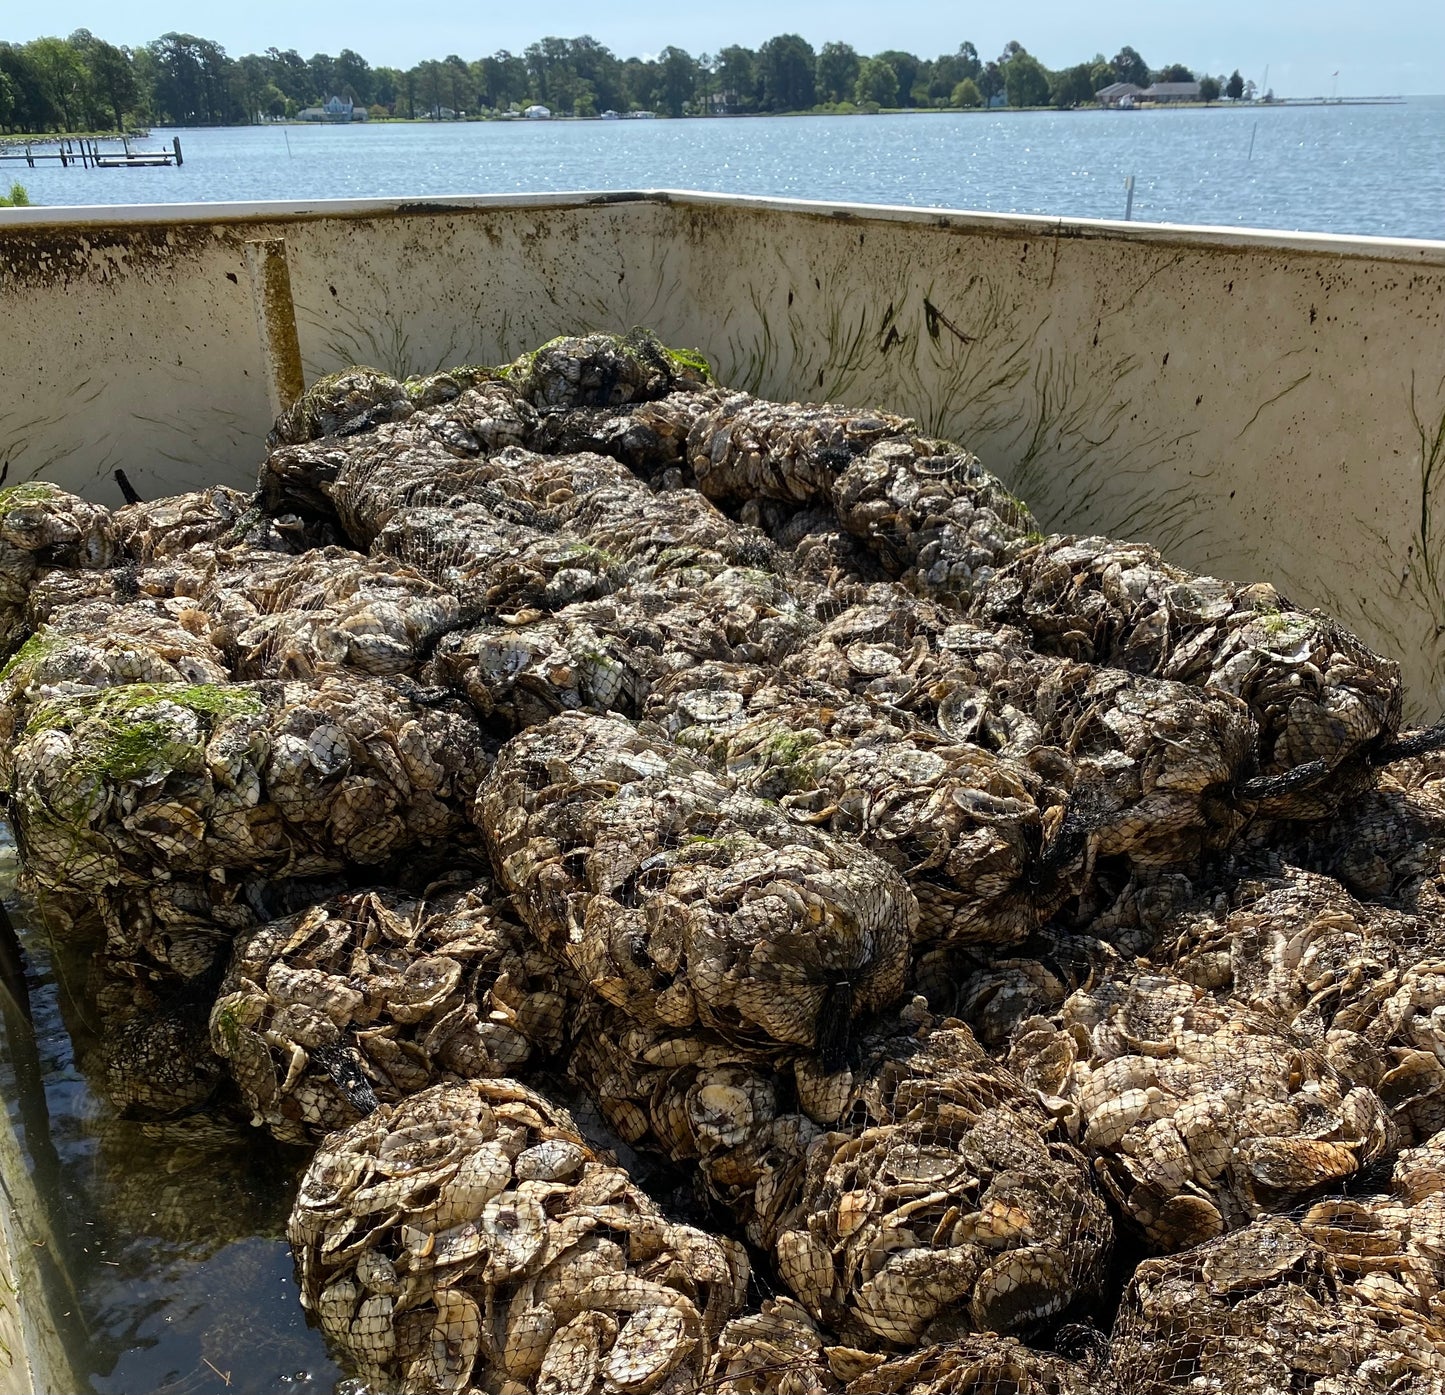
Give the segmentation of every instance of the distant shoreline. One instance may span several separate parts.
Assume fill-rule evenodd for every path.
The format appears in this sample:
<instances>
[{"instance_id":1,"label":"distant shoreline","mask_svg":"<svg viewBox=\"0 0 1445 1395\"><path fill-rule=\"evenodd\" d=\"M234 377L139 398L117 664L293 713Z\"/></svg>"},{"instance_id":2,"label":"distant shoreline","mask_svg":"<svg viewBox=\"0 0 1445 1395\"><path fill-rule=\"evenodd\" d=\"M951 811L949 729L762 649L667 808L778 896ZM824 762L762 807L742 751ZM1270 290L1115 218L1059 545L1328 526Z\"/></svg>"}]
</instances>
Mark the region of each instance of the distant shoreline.
<instances>
[{"instance_id":1,"label":"distant shoreline","mask_svg":"<svg viewBox=\"0 0 1445 1395\"><path fill-rule=\"evenodd\" d=\"M965 108L886 108L842 112L813 109L787 112L742 112L655 118L664 121L748 120L840 116L873 117L878 115L920 117L955 115L963 116L1049 112L1058 114L1113 113L1118 109L1093 104L1061 109L1050 105L1021 107L1006 106ZM352 123L305 121L293 118L257 123L241 123L165 129L232 130L274 128L327 129L398 125L437 126L484 123L520 125L554 122L604 122L603 116L554 115L541 119L512 115L471 116L437 119L426 117L387 117ZM1342 97L1276 98L1272 101L1240 101L1148 103L1131 109L1133 113L1178 110L1213 110L1252 111L1325 107L1404 106L1410 100L1405 96L1371 96L1367 97ZM118 132L0 133L0 149L85 138L119 142L123 137ZM132 131L125 134L130 139L143 138L150 132Z\"/></svg>"}]
</instances>

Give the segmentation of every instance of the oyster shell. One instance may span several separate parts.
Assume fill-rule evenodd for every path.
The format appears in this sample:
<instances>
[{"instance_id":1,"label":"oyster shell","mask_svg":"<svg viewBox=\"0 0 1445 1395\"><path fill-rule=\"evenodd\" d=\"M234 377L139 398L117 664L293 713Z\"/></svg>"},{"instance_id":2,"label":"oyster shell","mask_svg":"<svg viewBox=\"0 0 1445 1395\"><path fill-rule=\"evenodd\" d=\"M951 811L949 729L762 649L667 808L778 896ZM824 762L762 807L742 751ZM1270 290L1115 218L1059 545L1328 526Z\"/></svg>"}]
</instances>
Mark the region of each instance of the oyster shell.
<instances>
[{"instance_id":1,"label":"oyster shell","mask_svg":"<svg viewBox=\"0 0 1445 1395\"><path fill-rule=\"evenodd\" d=\"M210 1015L210 1044L229 1069L254 1117L284 1142L313 1143L325 1133L352 1123L382 1102L395 1102L451 1074L467 1078L515 1074L532 1056L558 1052L568 1034L568 1017L579 991L567 970L550 959L493 899L488 881L461 888L442 888L426 900L381 890L346 895L239 935Z\"/></svg>"},{"instance_id":2,"label":"oyster shell","mask_svg":"<svg viewBox=\"0 0 1445 1395\"><path fill-rule=\"evenodd\" d=\"M929 1334L992 1331L1025 1334L1044 1331L1063 1311L1094 1296L1112 1244L1112 1224L1080 1151L1053 1138L1053 1121L1015 1077L987 1057L962 1022L933 1023L925 1017L913 1034L885 1036L865 1057L857 1075L850 1127L818 1137L809 1148L800 1199L778 1228L776 1247L781 1275L815 1319L857 1334L856 1344L907 1348L932 1339Z\"/></svg>"},{"instance_id":3,"label":"oyster shell","mask_svg":"<svg viewBox=\"0 0 1445 1395\"><path fill-rule=\"evenodd\" d=\"M1039 649L1237 694L1259 722L1261 763L1266 773L1281 774L1319 762L1321 778L1280 792L1265 802L1265 812L1288 817L1314 817L1331 810L1362 778L1351 769L1394 736L1401 717L1402 688L1398 664L1374 654L1326 616L1294 609L1268 584L1242 585L1194 575L1169 565L1147 545L1067 536L1044 539L997 573L972 599L971 612L991 623L1006 623L1026 629ZM1340 774L1332 789L1328 774Z\"/></svg>"},{"instance_id":4,"label":"oyster shell","mask_svg":"<svg viewBox=\"0 0 1445 1395\"><path fill-rule=\"evenodd\" d=\"M695 1389L708 1370L719 1333L743 1303L749 1270L742 1246L667 1220L621 1170L604 1162L583 1142L568 1114L512 1080L438 1084L324 1139L303 1179L288 1230L298 1267L302 1300L361 1379L394 1389L503 1389L590 1393L603 1387L645 1391ZM571 1160L556 1180L534 1180L523 1161L561 1144Z\"/></svg>"},{"instance_id":5,"label":"oyster shell","mask_svg":"<svg viewBox=\"0 0 1445 1395\"><path fill-rule=\"evenodd\" d=\"M1043 1018L1025 1022L1007 1057L1024 1078L1045 1091L1050 1106L1096 1163L1099 1176L1124 1215L1156 1250L1184 1249L1246 1224L1261 1212L1279 1210L1317 1188L1340 1184L1386 1150L1389 1140L1384 1103L1371 1088L1351 1083L1330 1065L1324 1052L1275 1016L1209 997L1185 981L1140 967L1113 975L1068 997L1054 1027Z\"/></svg>"},{"instance_id":6,"label":"oyster shell","mask_svg":"<svg viewBox=\"0 0 1445 1395\"><path fill-rule=\"evenodd\" d=\"M407 849L455 841L489 755L475 721L456 705L419 705L395 681L352 676L304 684L130 685L72 699L57 698L36 707L14 753L11 800L29 874L41 886L103 898L118 888L158 886L191 878L224 883L233 876L312 877L351 865L375 867Z\"/></svg>"},{"instance_id":7,"label":"oyster shell","mask_svg":"<svg viewBox=\"0 0 1445 1395\"><path fill-rule=\"evenodd\" d=\"M776 808L741 793L669 742L616 719L566 714L513 738L478 795L474 812L501 878L526 923L556 952L564 953L593 990L644 1025L684 1025L690 1021L751 1037L835 1051L846 1038L850 1018L886 1004L900 993L916 906L901 878L864 851L792 824Z\"/></svg>"},{"instance_id":8,"label":"oyster shell","mask_svg":"<svg viewBox=\"0 0 1445 1395\"><path fill-rule=\"evenodd\" d=\"M1328 1253L1309 1241L1291 1220L1269 1216L1175 1257L1146 1260L1130 1280L1115 1324L1109 1373L1122 1395L1166 1395L1186 1379L1199 1389L1257 1392L1292 1390L1331 1392L1383 1390L1433 1391L1445 1376L1445 1335L1428 1316L1378 1304L1352 1290Z\"/></svg>"}]
</instances>

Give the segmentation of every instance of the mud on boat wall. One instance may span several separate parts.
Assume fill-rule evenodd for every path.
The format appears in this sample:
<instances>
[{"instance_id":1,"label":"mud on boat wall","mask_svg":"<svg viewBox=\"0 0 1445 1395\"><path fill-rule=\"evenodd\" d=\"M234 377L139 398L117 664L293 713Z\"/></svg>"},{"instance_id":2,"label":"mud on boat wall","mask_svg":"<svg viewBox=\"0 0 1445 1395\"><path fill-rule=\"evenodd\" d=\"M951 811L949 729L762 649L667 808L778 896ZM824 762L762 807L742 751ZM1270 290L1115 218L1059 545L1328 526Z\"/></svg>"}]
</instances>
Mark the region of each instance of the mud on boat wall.
<instances>
[{"instance_id":1,"label":"mud on boat wall","mask_svg":"<svg viewBox=\"0 0 1445 1395\"><path fill-rule=\"evenodd\" d=\"M563 329L652 327L668 342L701 348L728 383L773 397L824 398L912 413L926 430L963 440L1032 504L1044 527L1146 538L1192 569L1274 581L1298 604L1322 606L1406 667L1412 717L1439 715L1445 697L1445 244L1165 228L654 194L290 206L15 211L0 217L0 450L12 482L40 476L109 500L117 464L146 495L253 478L269 411L243 245L256 237L285 236L307 378L358 361L404 375L458 362L499 362Z\"/></svg>"}]
</instances>

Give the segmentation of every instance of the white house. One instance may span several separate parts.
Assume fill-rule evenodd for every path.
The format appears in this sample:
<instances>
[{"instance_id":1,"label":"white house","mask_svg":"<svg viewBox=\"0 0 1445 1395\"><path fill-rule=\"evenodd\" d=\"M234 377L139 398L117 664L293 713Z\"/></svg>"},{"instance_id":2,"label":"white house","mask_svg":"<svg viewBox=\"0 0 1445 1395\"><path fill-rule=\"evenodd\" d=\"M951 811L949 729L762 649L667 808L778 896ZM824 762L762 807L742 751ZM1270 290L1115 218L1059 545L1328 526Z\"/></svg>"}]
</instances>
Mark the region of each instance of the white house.
<instances>
[{"instance_id":1,"label":"white house","mask_svg":"<svg viewBox=\"0 0 1445 1395\"><path fill-rule=\"evenodd\" d=\"M544 120L551 119L552 113L548 107L540 104L536 104L526 108L523 114L526 118L534 120Z\"/></svg>"},{"instance_id":2,"label":"white house","mask_svg":"<svg viewBox=\"0 0 1445 1395\"><path fill-rule=\"evenodd\" d=\"M308 107L298 112L298 120L341 124L357 121L366 121L369 114L365 106L355 105L351 99L333 95L320 107Z\"/></svg>"}]
</instances>

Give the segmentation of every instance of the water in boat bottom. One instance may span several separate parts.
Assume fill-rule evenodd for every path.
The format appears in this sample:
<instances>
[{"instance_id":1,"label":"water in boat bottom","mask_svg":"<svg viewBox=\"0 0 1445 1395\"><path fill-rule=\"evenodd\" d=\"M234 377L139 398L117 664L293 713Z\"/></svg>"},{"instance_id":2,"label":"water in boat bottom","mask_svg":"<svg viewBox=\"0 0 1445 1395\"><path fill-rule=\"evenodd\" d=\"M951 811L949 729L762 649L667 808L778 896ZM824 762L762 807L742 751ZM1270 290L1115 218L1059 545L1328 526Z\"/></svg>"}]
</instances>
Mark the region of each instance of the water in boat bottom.
<instances>
[{"instance_id":1,"label":"water in boat bottom","mask_svg":"<svg viewBox=\"0 0 1445 1395\"><path fill-rule=\"evenodd\" d=\"M319 1331L309 1328L298 1300L285 1224L306 1154L278 1147L261 1130L201 1115L161 1126L120 1118L101 1093L95 1058L99 1042L90 968L93 946L53 942L33 904L15 892L15 848L9 829L0 823L0 892L19 941L22 973L0 984L0 1089L52 1227L41 1257L79 1391L109 1395L345 1395L356 1388L331 1358Z\"/></svg>"}]
</instances>

